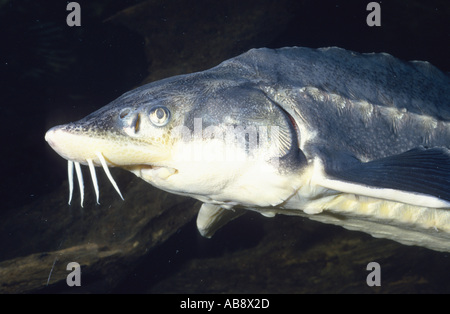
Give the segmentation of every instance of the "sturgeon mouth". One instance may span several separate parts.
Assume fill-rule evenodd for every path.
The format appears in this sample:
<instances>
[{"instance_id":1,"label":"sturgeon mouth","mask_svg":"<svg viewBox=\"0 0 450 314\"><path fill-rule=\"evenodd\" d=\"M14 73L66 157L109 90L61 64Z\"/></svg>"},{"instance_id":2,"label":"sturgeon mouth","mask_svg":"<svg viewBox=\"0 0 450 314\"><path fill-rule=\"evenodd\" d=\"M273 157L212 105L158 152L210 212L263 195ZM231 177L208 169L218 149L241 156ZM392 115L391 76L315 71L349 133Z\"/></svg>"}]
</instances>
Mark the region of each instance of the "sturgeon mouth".
<instances>
[{"instance_id":1,"label":"sturgeon mouth","mask_svg":"<svg viewBox=\"0 0 450 314\"><path fill-rule=\"evenodd\" d=\"M145 164L140 165L124 166L121 167L133 173L141 178L143 173L157 173L158 177L166 179L171 176L178 173L178 170L173 168L160 166L156 166ZM83 174L81 171L81 165L79 161L67 160L67 169L69 185L69 206L72 201L73 189L73 169L75 168L80 189L81 208L83 207L84 195L84 185ZM123 201L124 199L116 182L112 176L105 158L102 153L96 151L95 153L100 161L101 166L105 172L107 177ZM94 161L91 159L86 159L94 188L97 204L101 204L99 202L100 194L98 186L97 176L95 169Z\"/></svg>"},{"instance_id":2,"label":"sturgeon mouth","mask_svg":"<svg viewBox=\"0 0 450 314\"><path fill-rule=\"evenodd\" d=\"M68 167L69 199L68 204L71 205L74 186L74 168L77 176L80 191L81 207L83 207L84 197L84 181L81 169L81 164L88 166L96 196L96 201L99 205L99 190L97 177L95 169L96 166L102 167L109 180L121 198L124 199L117 184L113 178L109 170L110 166L123 168L135 174L141 178L143 174L158 174L159 177L163 176L168 177L178 171L172 168L167 168L163 166L149 164L141 151L139 160L131 160L139 150L128 151L128 157L119 156L119 158L111 152L110 146L105 153L101 148L105 146L104 140L89 136L82 136L68 132L63 128L66 126L55 126L46 133L45 138L51 147L60 155L68 161ZM152 155L152 152L145 152L145 154Z\"/></svg>"},{"instance_id":3,"label":"sturgeon mouth","mask_svg":"<svg viewBox=\"0 0 450 314\"><path fill-rule=\"evenodd\" d=\"M140 165L124 166L121 167L135 174L141 178L143 173L151 173L149 172L158 173L158 177L163 177L166 179L174 174L178 174L178 170L173 168L160 166L156 166L145 164ZM68 204L71 204L73 194L74 178L73 173L74 167L77 177L80 191L81 207L83 207L84 197L84 182L80 162L68 160L68 170L69 192L69 199ZM105 173L122 200L124 199L117 184L111 174L105 157L99 152L95 152ZM99 205L99 188L93 159L85 159L89 168L94 189L96 196L96 201Z\"/></svg>"}]
</instances>

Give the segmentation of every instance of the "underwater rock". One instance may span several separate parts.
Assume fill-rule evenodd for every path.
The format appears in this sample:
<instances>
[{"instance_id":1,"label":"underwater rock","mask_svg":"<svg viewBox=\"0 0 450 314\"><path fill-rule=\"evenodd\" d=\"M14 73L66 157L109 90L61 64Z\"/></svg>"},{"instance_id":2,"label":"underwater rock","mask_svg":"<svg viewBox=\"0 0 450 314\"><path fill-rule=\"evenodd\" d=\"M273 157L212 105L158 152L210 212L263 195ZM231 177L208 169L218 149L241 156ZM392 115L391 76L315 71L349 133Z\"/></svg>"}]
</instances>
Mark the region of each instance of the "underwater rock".
<instances>
[{"instance_id":1,"label":"underwater rock","mask_svg":"<svg viewBox=\"0 0 450 314\"><path fill-rule=\"evenodd\" d=\"M118 184L123 187L125 202L119 198L105 175L99 175L99 184L102 188L101 193L102 197L101 204L97 205L93 202L95 198L92 191L87 191L88 200L82 209L78 201L79 195L75 189L73 205L67 205L68 188L66 183L53 193L15 211L10 211L0 223L0 237L2 244L0 255L9 258L0 262L0 293L46 292L59 291L56 287L67 288L66 278L70 272L66 270L67 263L76 262L81 266L83 292L102 292L110 290L125 276L131 271L134 264L138 259L165 241L181 227L194 218L199 208L195 200L172 195L154 188L132 175L116 169L112 169ZM96 286L90 290L89 284L100 281L102 290Z\"/></svg>"}]
</instances>

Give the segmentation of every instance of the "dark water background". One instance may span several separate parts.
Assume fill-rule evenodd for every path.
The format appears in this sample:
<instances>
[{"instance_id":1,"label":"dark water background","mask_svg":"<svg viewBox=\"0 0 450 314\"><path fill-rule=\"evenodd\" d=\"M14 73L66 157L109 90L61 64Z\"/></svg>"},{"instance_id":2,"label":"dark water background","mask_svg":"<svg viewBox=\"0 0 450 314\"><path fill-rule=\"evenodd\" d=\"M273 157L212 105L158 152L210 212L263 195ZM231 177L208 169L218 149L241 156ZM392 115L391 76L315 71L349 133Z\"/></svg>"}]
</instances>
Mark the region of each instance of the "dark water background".
<instances>
[{"instance_id":1,"label":"dark water background","mask_svg":"<svg viewBox=\"0 0 450 314\"><path fill-rule=\"evenodd\" d=\"M2 116L2 140L0 234L0 263L34 254L43 254L83 242L95 242L100 233L107 244L109 237L120 237L121 227L112 228L105 220L114 220L107 211L108 204L118 197L105 191L100 209L88 201L83 209L52 201L59 197L67 201L66 162L50 149L44 139L45 132L52 126L78 120L142 83L176 74L205 69L254 47L306 46L311 47L337 46L360 52L386 52L405 60L427 60L444 71L450 71L450 3L446 1L381 1L381 27L367 27L367 1L226 1L213 1L80 1L82 16L80 27L67 27L66 1L48 0L0 0L0 88ZM406 247L387 240L378 240L366 235L291 217L263 218L256 214L250 214L232 223L210 240L199 238L191 215L165 238L134 258L119 258L100 271L89 272L78 292L223 293L288 293L325 292L329 293L450 292L449 254L433 252L422 248ZM4 292L37 292L41 293L74 292L62 282L44 283L17 290L3 284ZM365 283L365 265L375 259L383 262L383 286L370 289ZM91 231L92 227L58 230L57 211L68 213L64 227L87 217L89 211L97 212L94 226L101 230ZM119 182L125 196L139 180L118 170ZM134 198L121 205L121 222L128 219ZM152 3L148 19L134 6ZM53 228L54 240L46 240L42 230ZM167 194L158 194L163 204ZM197 206L191 201L182 206ZM90 180L85 171L85 183ZM201 36L194 36L199 28Z\"/></svg>"}]
</instances>

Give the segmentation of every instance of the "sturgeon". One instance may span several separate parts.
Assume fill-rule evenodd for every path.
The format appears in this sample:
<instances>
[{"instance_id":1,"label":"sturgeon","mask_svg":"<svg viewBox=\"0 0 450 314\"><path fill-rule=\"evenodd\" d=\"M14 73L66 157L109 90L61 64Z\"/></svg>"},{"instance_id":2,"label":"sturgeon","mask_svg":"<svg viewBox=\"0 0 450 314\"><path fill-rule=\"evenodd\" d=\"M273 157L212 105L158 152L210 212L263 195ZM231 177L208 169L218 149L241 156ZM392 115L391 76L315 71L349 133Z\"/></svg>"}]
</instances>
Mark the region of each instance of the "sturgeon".
<instances>
[{"instance_id":1,"label":"sturgeon","mask_svg":"<svg viewBox=\"0 0 450 314\"><path fill-rule=\"evenodd\" d=\"M80 164L89 166L98 202L99 190L94 167L102 167L122 199L123 197L108 168L119 167L130 171L150 184L168 192L195 198L203 202L197 218L197 226L202 236L209 237L224 224L251 209L269 217L279 214L297 215L394 240L404 244L421 246L440 251L450 251L450 77L426 61L405 62L385 53L362 54L334 47L317 49L290 47L278 49L253 49L205 71L171 77L136 88L79 121L51 128L44 137L56 152L67 160L70 189L69 204L72 198L74 167L77 174L83 206L83 181Z\"/></svg>"}]
</instances>

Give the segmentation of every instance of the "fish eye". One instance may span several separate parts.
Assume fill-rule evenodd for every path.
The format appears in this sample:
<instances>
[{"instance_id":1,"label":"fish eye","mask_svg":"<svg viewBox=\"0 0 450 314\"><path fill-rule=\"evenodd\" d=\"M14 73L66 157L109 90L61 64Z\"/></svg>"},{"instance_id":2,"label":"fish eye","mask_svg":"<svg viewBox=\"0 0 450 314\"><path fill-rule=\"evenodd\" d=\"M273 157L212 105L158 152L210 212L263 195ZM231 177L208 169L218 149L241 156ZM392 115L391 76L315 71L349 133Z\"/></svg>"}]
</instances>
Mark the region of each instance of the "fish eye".
<instances>
[{"instance_id":1,"label":"fish eye","mask_svg":"<svg viewBox=\"0 0 450 314\"><path fill-rule=\"evenodd\" d=\"M152 123L157 126L162 126L166 125L169 121L170 117L170 112L166 107L162 106L156 106L152 108L151 107L149 116Z\"/></svg>"}]
</instances>

